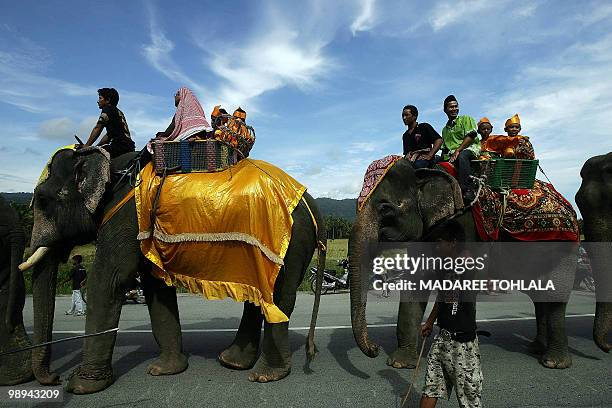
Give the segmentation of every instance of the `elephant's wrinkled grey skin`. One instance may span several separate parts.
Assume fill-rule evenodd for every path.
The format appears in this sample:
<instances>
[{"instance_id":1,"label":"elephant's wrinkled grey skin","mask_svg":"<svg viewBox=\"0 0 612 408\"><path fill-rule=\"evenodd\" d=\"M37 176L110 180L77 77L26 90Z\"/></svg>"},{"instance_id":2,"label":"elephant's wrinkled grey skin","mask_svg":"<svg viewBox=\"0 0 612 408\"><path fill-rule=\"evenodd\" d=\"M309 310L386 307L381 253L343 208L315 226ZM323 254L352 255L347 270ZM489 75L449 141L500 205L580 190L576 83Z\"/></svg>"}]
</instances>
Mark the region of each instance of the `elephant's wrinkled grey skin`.
<instances>
[{"instance_id":1,"label":"elephant's wrinkled grey skin","mask_svg":"<svg viewBox=\"0 0 612 408\"><path fill-rule=\"evenodd\" d=\"M107 159L99 149L91 148L75 152L68 150L57 153L51 163L48 179L38 186L34 193L34 224L32 236L32 248L49 247L50 251L34 266L35 328L36 342L48 341L51 336L57 265L58 260L65 260L72 246L97 239L96 254L92 270L88 274L88 303L85 333L99 332L116 327L119 321L124 293L139 271L142 278L154 336L160 348L160 358L147 368L151 375L177 374L187 368L187 359L182 350L182 339L175 288L167 286L150 275L150 263L142 256L137 238L138 229L135 202L132 198L105 224L97 230L100 218L127 194L131 186L126 182L111 188L108 184L112 170L124 168L135 154L126 154L115 159L109 172ZM278 380L289 374L291 366L291 356L288 338L288 323L264 324L262 355L257 361L263 317L259 308L247 302L234 342L219 355L219 361L225 366L236 369L250 369L257 363L249 377L251 381L264 382ZM289 317L294 307L296 292L319 240L325 242L326 235L322 218L313 199L308 195L304 195L319 227L318 232L305 205L301 201L293 213L292 238L275 286L274 303ZM116 334L112 333L85 339L82 364L71 374L66 387L67 391L79 394L98 392L108 387L114 381L111 363ZM49 371L50 348L40 348L35 360L35 373L38 380L44 383L54 383L58 377ZM319 295L313 309L313 323L316 318ZM308 355L314 355L314 344L309 342ZM325 262L324 251L318 262Z\"/></svg>"},{"instance_id":2,"label":"elephant's wrinkled grey skin","mask_svg":"<svg viewBox=\"0 0 612 408\"><path fill-rule=\"evenodd\" d=\"M580 188L575 197L578 206L583 217L585 241L590 242L604 242L608 245L594 245L593 248L598 250L590 250L589 255L596 284L596 317L593 332L594 340L600 349L608 353L612 349L612 344L607 340L612 326L612 303L603 299L609 300L612 296L612 288L610 276L610 271L612 263L612 254L610 247L612 240L612 151L610 153L593 157L586 161L581 171L582 183Z\"/></svg>"},{"instance_id":3,"label":"elephant's wrinkled grey skin","mask_svg":"<svg viewBox=\"0 0 612 408\"><path fill-rule=\"evenodd\" d=\"M459 186L455 179L442 171L425 169L415 171L406 159L401 159L391 168L358 214L349 241L349 257L351 288L351 316L354 336L359 347L369 357L378 356L378 346L370 341L367 330L365 309L367 301L363 286L367 280L369 271L361 271L360 260L364 245L369 242L419 241L436 222L455 213L463 206ZM537 338L529 345L532 351L541 354L540 361L544 366L551 368L565 368L571 366L571 357L568 351L565 330L565 309L575 271L577 250L560 257L542 258L542 278L552 279L559 294L557 303L534 302L537 321ZM420 326L426 306L425 302L410 302L403 293L399 307L397 328L398 348L388 357L387 364L396 368L414 368L416 361ZM463 226L467 241L476 243L479 239L470 211L455 218Z\"/></svg>"},{"instance_id":4,"label":"elephant's wrinkled grey skin","mask_svg":"<svg viewBox=\"0 0 612 408\"><path fill-rule=\"evenodd\" d=\"M25 287L23 275L17 266L23 261L24 244L24 232L18 214L4 198L0 197L0 333L0 351L5 351L22 348L31 345L23 324L23 310L25 302ZM33 378L30 351L26 351L0 357L0 385L14 385L29 381Z\"/></svg>"}]
</instances>

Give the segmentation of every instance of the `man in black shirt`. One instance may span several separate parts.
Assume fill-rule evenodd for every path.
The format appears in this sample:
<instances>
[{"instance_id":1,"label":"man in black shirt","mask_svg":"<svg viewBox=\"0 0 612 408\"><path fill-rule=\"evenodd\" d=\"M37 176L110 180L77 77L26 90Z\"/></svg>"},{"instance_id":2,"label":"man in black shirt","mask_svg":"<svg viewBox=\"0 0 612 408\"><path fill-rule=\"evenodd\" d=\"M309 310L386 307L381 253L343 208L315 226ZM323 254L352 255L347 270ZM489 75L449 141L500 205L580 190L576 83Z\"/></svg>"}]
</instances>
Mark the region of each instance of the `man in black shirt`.
<instances>
[{"instance_id":1,"label":"man in black shirt","mask_svg":"<svg viewBox=\"0 0 612 408\"><path fill-rule=\"evenodd\" d=\"M413 164L414 168L429 168L434 162L434 158L436 153L440 148L443 142L441 137L429 123L417 123L418 109L412 105L408 105L403 108L402 115L403 122L408 128L403 135L403 155Z\"/></svg>"},{"instance_id":2,"label":"man in black shirt","mask_svg":"<svg viewBox=\"0 0 612 408\"><path fill-rule=\"evenodd\" d=\"M135 146L130 136L130 132L123 112L117 108L119 97L118 92L113 88L102 88L98 90L99 97L98 100L98 106L102 111L97 123L93 129L85 146L91 146L97 139L100 135L105 127L107 134L103 137L98 145L109 152L111 159L135 150Z\"/></svg>"},{"instance_id":3,"label":"man in black shirt","mask_svg":"<svg viewBox=\"0 0 612 408\"><path fill-rule=\"evenodd\" d=\"M478 339L476 333L476 292L454 291L440 291L428 319L421 329L422 336L427 338L433 329L433 325L436 320L440 330L439 334L435 337L428 355L426 380L420 404L421 408L434 408L438 398L449 398L454 386L460 407L481 407L482 377ZM444 225L442 233L436 239L436 255L445 258L449 257L453 258L470 256L469 252L463 250L463 243L465 236L463 229L455 220ZM453 280L473 279L473 273L466 271L462 275L450 270L443 278Z\"/></svg>"},{"instance_id":4,"label":"man in black shirt","mask_svg":"<svg viewBox=\"0 0 612 408\"><path fill-rule=\"evenodd\" d=\"M82 263L82 255L75 255L72 257L73 267L70 272L68 277L60 283L63 284L71 280L72 280L72 299L71 308L65 312L66 315L72 315L81 316L85 314L84 304L81 294L81 288L85 286L86 276L86 271Z\"/></svg>"}]
</instances>

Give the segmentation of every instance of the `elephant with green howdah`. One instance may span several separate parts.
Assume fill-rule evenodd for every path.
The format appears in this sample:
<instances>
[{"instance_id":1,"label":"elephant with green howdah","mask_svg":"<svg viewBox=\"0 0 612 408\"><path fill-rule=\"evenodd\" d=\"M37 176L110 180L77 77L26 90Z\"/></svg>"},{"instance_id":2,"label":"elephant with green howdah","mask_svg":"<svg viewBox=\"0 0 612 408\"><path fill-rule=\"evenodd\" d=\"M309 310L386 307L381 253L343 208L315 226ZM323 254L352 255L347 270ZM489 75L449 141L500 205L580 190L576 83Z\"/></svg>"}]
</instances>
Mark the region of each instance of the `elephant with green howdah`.
<instances>
[{"instance_id":1,"label":"elephant with green howdah","mask_svg":"<svg viewBox=\"0 0 612 408\"><path fill-rule=\"evenodd\" d=\"M414 170L407 160L401 158L385 175L358 214L349 241L351 316L354 336L359 347L369 357L378 356L378 346L369 339L366 321L366 310L367 298L364 285L368 285L369 271L361 271L361 257L365 245L370 242L394 242L419 241L430 232L433 226L454 214L459 213L455 220L463 227L467 242L476 242L480 240L470 211L459 212L463 206L460 188L456 180L443 171L426 169ZM540 275L532 279L551 279L555 285L556 293L554 301L540 302L530 294L534 301L537 324L537 336L530 345L530 350L540 355L540 362L547 368L565 368L571 366L571 357L568 350L565 328L565 311L575 273L577 254L577 245L569 244L571 250L563 252L563 256L558 257L559 251L553 251L549 254L538 254L534 270L541 271ZM397 320L397 349L390 354L386 364L396 368L413 368L416 362L420 328L427 302L411 301L402 293ZM506 264L504 270L520 270L520 265L513 265L514 260L503 258L503 262L494 265ZM568 248L568 243L549 243L553 246ZM511 237L502 235L501 240L510 241ZM501 274L491 278L505 276Z\"/></svg>"},{"instance_id":2,"label":"elephant with green howdah","mask_svg":"<svg viewBox=\"0 0 612 408\"><path fill-rule=\"evenodd\" d=\"M596 316L593 331L593 335L595 342L602 351L610 352L612 345L608 340L608 335L612 327L612 288L610 272L612 268L612 152L606 154L593 157L586 161L581 170L582 183L575 199L584 220L584 235L596 286Z\"/></svg>"},{"instance_id":3,"label":"elephant with green howdah","mask_svg":"<svg viewBox=\"0 0 612 408\"><path fill-rule=\"evenodd\" d=\"M34 343L49 341L52 333L58 263L67 260L73 246L96 240L96 255L87 281L88 291L86 333L98 333L118 326L124 294L139 271L142 278L154 336L160 348L160 357L147 368L151 375L175 374L187 369L188 363L182 348L182 337L175 289L150 275L150 264L141 253L139 242L137 216L134 198L130 199L109 221L99 227L102 216L115 206L132 188L126 178L111 185L111 174L126 167L136 154L127 154L110 161L105 153L97 148L84 148L79 150L61 150L54 155L49 165L48 177L35 188L33 201L34 221L31 244L34 253L22 267L27 268L33 265L34 327ZM266 382L281 379L290 373L291 359L288 337L288 322L272 324L265 322L259 307L245 301L242 319L233 343L218 355L220 364L235 369L254 369L249 376L250 381ZM293 312L298 288L319 240L324 244L326 235L323 220L312 197L304 195L318 225L318 232L307 207L302 202L294 209L291 240L274 288L274 302L288 317ZM85 339L81 365L68 378L67 391L79 394L99 392L114 382L111 364L116 332ZM36 378L42 385L59 383L59 376L50 370L51 347L40 347L33 351L33 367ZM307 354L314 356L314 329L310 330ZM313 327L318 309L320 289L313 310ZM259 353L262 322L264 327L261 357ZM324 251L318 262L325 262Z\"/></svg>"},{"instance_id":4,"label":"elephant with green howdah","mask_svg":"<svg viewBox=\"0 0 612 408\"><path fill-rule=\"evenodd\" d=\"M23 261L24 245L24 231L17 212L4 198L0 196L0 334L0 352L24 348L31 345L23 324L23 310L25 302L25 288L24 277L17 267ZM29 350L21 352L0 356L0 385L14 385L29 381L33 378L31 364L31 353Z\"/></svg>"}]
</instances>

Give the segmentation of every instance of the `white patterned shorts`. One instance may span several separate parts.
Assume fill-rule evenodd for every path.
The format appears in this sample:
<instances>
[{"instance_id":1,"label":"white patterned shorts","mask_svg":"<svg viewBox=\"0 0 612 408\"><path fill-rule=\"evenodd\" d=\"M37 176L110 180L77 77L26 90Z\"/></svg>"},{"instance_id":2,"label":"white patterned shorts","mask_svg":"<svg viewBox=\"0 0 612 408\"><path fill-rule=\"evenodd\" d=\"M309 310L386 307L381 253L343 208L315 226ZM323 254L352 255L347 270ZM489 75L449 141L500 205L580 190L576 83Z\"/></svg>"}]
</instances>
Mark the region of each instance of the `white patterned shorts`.
<instances>
[{"instance_id":1,"label":"white patterned shorts","mask_svg":"<svg viewBox=\"0 0 612 408\"><path fill-rule=\"evenodd\" d=\"M426 376L423 394L429 397L449 399L454 386L460 407L481 407L482 382L483 378L481 370L479 346L478 339L466 343L462 343L452 340L445 340L438 335L434 340L428 355Z\"/></svg>"}]
</instances>

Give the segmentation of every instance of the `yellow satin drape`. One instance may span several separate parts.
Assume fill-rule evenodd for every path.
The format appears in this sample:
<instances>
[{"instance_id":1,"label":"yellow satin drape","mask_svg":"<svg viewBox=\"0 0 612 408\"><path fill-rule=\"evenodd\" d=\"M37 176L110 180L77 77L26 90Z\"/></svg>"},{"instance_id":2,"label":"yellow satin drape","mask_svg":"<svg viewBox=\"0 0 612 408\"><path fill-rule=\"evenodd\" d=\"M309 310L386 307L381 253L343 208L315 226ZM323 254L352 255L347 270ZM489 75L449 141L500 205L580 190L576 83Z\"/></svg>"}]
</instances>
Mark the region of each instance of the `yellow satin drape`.
<instances>
[{"instance_id":1,"label":"yellow satin drape","mask_svg":"<svg viewBox=\"0 0 612 408\"><path fill-rule=\"evenodd\" d=\"M181 285L193 293L200 293L209 299L221 299L229 297L237 301L249 301L260 306L267 322L274 323L288 321L287 317L273 302L274 285L291 238L292 219L291 214L307 189L277 167L259 160L245 159L221 172L178 174L168 175L161 188L153 229L151 223L151 214L153 203L161 181L149 163L140 173L140 182L135 193L142 253L155 265L153 274L169 285Z\"/></svg>"}]
</instances>

